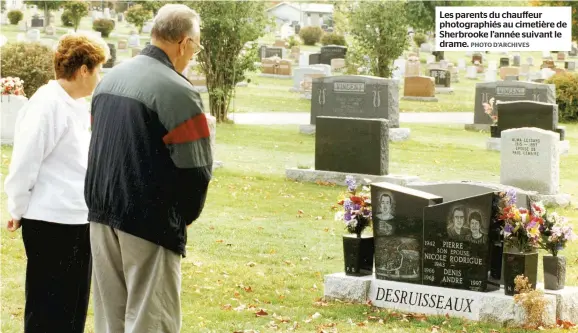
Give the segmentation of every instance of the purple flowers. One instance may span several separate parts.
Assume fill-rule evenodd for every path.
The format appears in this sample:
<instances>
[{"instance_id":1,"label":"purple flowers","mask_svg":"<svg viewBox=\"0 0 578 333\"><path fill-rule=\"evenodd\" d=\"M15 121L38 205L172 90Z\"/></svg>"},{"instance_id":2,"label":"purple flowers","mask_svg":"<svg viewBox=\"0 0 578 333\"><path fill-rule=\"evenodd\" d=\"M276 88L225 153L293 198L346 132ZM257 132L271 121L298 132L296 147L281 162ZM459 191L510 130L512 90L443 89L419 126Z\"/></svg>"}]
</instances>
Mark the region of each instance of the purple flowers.
<instances>
[{"instance_id":1,"label":"purple flowers","mask_svg":"<svg viewBox=\"0 0 578 333\"><path fill-rule=\"evenodd\" d=\"M371 199L368 187L363 186L361 191L357 192L357 183L354 177L348 174L345 179L345 183L347 184L348 190L338 202L344 209L336 212L335 219L343 222L348 232L356 234L359 238L365 228L370 226L372 222L371 218L372 214L371 209Z\"/></svg>"},{"instance_id":2,"label":"purple flowers","mask_svg":"<svg viewBox=\"0 0 578 333\"><path fill-rule=\"evenodd\" d=\"M510 205L514 205L516 202L517 197L516 196L516 191L513 189L509 189L506 193L508 200L507 204Z\"/></svg>"},{"instance_id":3,"label":"purple flowers","mask_svg":"<svg viewBox=\"0 0 578 333\"><path fill-rule=\"evenodd\" d=\"M348 187L348 191L350 192L354 192L356 190L357 186L356 181L354 177L350 175L347 175L345 181Z\"/></svg>"}]
</instances>

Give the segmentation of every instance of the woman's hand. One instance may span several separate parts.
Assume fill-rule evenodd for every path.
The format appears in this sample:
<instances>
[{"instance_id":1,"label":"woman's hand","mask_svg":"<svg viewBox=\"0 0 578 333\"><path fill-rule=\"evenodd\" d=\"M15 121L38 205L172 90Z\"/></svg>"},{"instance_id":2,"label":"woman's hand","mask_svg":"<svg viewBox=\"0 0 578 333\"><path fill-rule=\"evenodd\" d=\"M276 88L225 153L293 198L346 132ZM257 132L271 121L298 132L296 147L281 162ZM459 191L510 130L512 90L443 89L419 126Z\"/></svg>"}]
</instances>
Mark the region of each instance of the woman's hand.
<instances>
[{"instance_id":1,"label":"woman's hand","mask_svg":"<svg viewBox=\"0 0 578 333\"><path fill-rule=\"evenodd\" d=\"M13 232L19 229L21 225L21 224L20 220L18 220L12 219L8 221L7 225L7 229L12 232Z\"/></svg>"}]
</instances>

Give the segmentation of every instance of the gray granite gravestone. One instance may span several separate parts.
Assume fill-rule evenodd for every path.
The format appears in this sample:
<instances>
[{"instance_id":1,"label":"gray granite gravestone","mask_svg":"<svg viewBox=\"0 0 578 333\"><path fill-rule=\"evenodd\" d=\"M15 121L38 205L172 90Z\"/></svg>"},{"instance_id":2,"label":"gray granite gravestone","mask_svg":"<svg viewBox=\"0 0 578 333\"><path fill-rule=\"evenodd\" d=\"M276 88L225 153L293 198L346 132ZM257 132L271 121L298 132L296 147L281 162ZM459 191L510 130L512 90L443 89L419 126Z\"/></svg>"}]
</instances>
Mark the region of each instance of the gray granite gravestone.
<instances>
[{"instance_id":1,"label":"gray granite gravestone","mask_svg":"<svg viewBox=\"0 0 578 333\"><path fill-rule=\"evenodd\" d=\"M44 25L44 19L38 16L34 16L31 20L31 27L36 28L45 26Z\"/></svg>"},{"instance_id":2,"label":"gray granite gravestone","mask_svg":"<svg viewBox=\"0 0 578 333\"><path fill-rule=\"evenodd\" d=\"M433 194L389 183L371 183L371 197L373 198L372 211L375 252L375 273L377 279L414 283L422 284L422 249L424 228L423 223L423 208L435 204L443 203L443 198Z\"/></svg>"},{"instance_id":3,"label":"gray granite gravestone","mask_svg":"<svg viewBox=\"0 0 578 333\"><path fill-rule=\"evenodd\" d=\"M313 53L309 55L309 65L321 64L320 59L320 53Z\"/></svg>"},{"instance_id":4,"label":"gray granite gravestone","mask_svg":"<svg viewBox=\"0 0 578 333\"><path fill-rule=\"evenodd\" d=\"M430 69L429 74L429 76L434 78L436 88L437 87L450 87L451 85L451 74L449 70L439 69Z\"/></svg>"},{"instance_id":5,"label":"gray granite gravestone","mask_svg":"<svg viewBox=\"0 0 578 333\"><path fill-rule=\"evenodd\" d=\"M516 67L519 67L521 64L521 56L518 54L517 54L513 56L513 63L512 65Z\"/></svg>"},{"instance_id":6,"label":"gray granite gravestone","mask_svg":"<svg viewBox=\"0 0 578 333\"><path fill-rule=\"evenodd\" d=\"M267 49L267 45L261 45L259 49L259 57L262 61L263 58L266 58L267 52L266 53Z\"/></svg>"},{"instance_id":7,"label":"gray granite gravestone","mask_svg":"<svg viewBox=\"0 0 578 333\"><path fill-rule=\"evenodd\" d=\"M512 101L527 100L556 104L556 96L555 85L531 82L517 81L498 81L492 82L477 83L475 93L474 124L492 124L492 120L484 111L483 103L489 103L491 98L501 101Z\"/></svg>"},{"instance_id":8,"label":"gray granite gravestone","mask_svg":"<svg viewBox=\"0 0 578 333\"><path fill-rule=\"evenodd\" d=\"M283 58L283 48L279 47L267 47L265 51L265 58L276 57Z\"/></svg>"},{"instance_id":9,"label":"gray granite gravestone","mask_svg":"<svg viewBox=\"0 0 578 333\"><path fill-rule=\"evenodd\" d=\"M390 128L399 128L399 88L397 80L368 76L336 76L316 78L312 79L311 119L310 124L316 124L316 117L323 116L388 119Z\"/></svg>"},{"instance_id":10,"label":"gray granite gravestone","mask_svg":"<svg viewBox=\"0 0 578 333\"><path fill-rule=\"evenodd\" d=\"M498 131L495 137L501 137L500 133L506 130L525 127L533 127L555 132L558 132L558 105L556 104L528 101L517 101L501 102L496 103L498 118ZM560 140L564 140L563 136Z\"/></svg>"},{"instance_id":11,"label":"gray granite gravestone","mask_svg":"<svg viewBox=\"0 0 578 333\"><path fill-rule=\"evenodd\" d=\"M510 58L508 57L502 57L501 59L500 57L500 62L499 67L509 67L510 65Z\"/></svg>"},{"instance_id":12,"label":"gray granite gravestone","mask_svg":"<svg viewBox=\"0 0 578 333\"><path fill-rule=\"evenodd\" d=\"M319 63L324 64L331 65L331 59L345 59L347 50L347 47L343 46L335 45L330 45L321 47L319 59Z\"/></svg>"},{"instance_id":13,"label":"gray granite gravestone","mask_svg":"<svg viewBox=\"0 0 578 333\"><path fill-rule=\"evenodd\" d=\"M116 61L116 48L115 44L109 43L106 44L108 45L110 52L110 59L101 67L106 68L112 68L114 65Z\"/></svg>"},{"instance_id":14,"label":"gray granite gravestone","mask_svg":"<svg viewBox=\"0 0 578 333\"><path fill-rule=\"evenodd\" d=\"M317 118L315 138L315 170L319 170L374 175L388 175L388 125L386 119L372 119L329 117L322 116Z\"/></svg>"}]
</instances>

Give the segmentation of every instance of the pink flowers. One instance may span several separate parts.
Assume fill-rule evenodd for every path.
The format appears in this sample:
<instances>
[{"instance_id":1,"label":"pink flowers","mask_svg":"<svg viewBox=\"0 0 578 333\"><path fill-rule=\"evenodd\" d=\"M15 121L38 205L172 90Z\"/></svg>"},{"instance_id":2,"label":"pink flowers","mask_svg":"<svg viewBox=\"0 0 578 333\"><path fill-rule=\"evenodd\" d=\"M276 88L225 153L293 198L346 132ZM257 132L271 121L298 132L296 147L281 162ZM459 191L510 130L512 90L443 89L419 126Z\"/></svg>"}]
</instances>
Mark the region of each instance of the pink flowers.
<instances>
[{"instance_id":1,"label":"pink flowers","mask_svg":"<svg viewBox=\"0 0 578 333\"><path fill-rule=\"evenodd\" d=\"M494 124L496 124L498 120L498 118L496 114L494 114L494 105L495 99L492 97L489 101L489 103L483 103L484 111L492 120Z\"/></svg>"},{"instance_id":2,"label":"pink flowers","mask_svg":"<svg viewBox=\"0 0 578 333\"><path fill-rule=\"evenodd\" d=\"M12 95L25 96L23 85L24 81L19 79L18 77L7 77L3 78L0 78L0 94L5 95Z\"/></svg>"}]
</instances>

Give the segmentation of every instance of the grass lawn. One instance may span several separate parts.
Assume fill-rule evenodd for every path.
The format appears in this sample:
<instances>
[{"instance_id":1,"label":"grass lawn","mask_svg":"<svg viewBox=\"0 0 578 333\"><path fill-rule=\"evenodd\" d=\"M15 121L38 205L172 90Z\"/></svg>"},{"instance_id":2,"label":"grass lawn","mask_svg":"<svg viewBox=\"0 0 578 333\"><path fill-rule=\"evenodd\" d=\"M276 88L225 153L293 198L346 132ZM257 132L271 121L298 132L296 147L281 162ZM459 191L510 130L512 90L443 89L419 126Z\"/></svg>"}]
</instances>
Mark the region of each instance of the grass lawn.
<instances>
[{"instance_id":1,"label":"grass lawn","mask_svg":"<svg viewBox=\"0 0 578 333\"><path fill-rule=\"evenodd\" d=\"M224 162L224 168L215 171L206 206L201 218L189 230L188 255L182 262L183 332L288 332L293 330L299 332L433 332L432 327L439 326L438 332L526 332L522 330L505 330L490 325L440 317L414 318L364 305L323 301L323 276L344 270L341 237L344 232L342 224L333 220L331 208L342 188L289 181L284 178L284 168L300 165L314 165L314 137L299 134L298 126L248 126L223 124L218 127L217 158ZM390 173L417 175L423 180L474 180L499 181L499 153L486 151L484 145L488 134L464 131L462 126L433 126L406 124L412 131L411 141L391 143ZM25 256L20 232L8 233L1 225L1 331L7 333L22 332L24 293ZM562 157L560 177L563 191L578 195L578 152L575 148L568 156ZM578 244L571 244L564 253L569 259L567 285L578 285L577 267L573 264L578 258ZM11 152L10 146L2 146L1 174L6 175ZM574 143L578 138L578 125L567 125L568 139ZM575 221L578 217L577 208L558 210ZM7 220L6 198L3 192L1 199L2 224ZM92 312L91 308L86 332L92 332ZM255 314L262 309L268 314L261 316Z\"/></svg>"}]
</instances>

